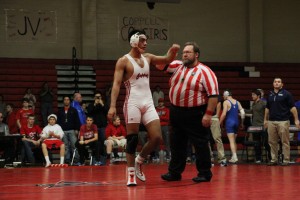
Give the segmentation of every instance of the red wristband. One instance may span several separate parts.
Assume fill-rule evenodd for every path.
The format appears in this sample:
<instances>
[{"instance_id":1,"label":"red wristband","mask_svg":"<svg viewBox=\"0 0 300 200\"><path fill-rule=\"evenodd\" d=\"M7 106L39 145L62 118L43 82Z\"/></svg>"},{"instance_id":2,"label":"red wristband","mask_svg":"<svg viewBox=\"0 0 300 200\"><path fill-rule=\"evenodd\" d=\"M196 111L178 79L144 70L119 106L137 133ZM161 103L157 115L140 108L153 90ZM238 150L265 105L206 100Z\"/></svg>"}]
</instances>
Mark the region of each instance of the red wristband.
<instances>
[{"instance_id":1,"label":"red wristband","mask_svg":"<svg viewBox=\"0 0 300 200\"><path fill-rule=\"evenodd\" d=\"M206 110L205 114L212 116L214 113L213 111L207 110Z\"/></svg>"}]
</instances>

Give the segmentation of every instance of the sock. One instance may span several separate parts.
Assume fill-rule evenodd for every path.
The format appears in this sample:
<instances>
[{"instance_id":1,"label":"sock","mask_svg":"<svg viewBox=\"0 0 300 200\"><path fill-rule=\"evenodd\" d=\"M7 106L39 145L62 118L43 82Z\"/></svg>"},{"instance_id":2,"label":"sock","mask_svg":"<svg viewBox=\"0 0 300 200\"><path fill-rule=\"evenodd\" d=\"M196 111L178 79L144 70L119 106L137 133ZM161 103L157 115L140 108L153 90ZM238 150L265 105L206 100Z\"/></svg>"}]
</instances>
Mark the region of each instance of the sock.
<instances>
[{"instance_id":1,"label":"sock","mask_svg":"<svg viewBox=\"0 0 300 200\"><path fill-rule=\"evenodd\" d=\"M138 155L135 160L137 161L135 162L139 162L137 163L142 164L144 162L145 158L144 158L139 155Z\"/></svg>"},{"instance_id":2,"label":"sock","mask_svg":"<svg viewBox=\"0 0 300 200\"><path fill-rule=\"evenodd\" d=\"M49 159L49 156L45 156L45 159L47 164L50 163L51 163Z\"/></svg>"},{"instance_id":3,"label":"sock","mask_svg":"<svg viewBox=\"0 0 300 200\"><path fill-rule=\"evenodd\" d=\"M233 153L232 158L237 158L237 154L235 153Z\"/></svg>"},{"instance_id":4,"label":"sock","mask_svg":"<svg viewBox=\"0 0 300 200\"><path fill-rule=\"evenodd\" d=\"M64 164L64 157L60 157L60 164Z\"/></svg>"},{"instance_id":5,"label":"sock","mask_svg":"<svg viewBox=\"0 0 300 200\"><path fill-rule=\"evenodd\" d=\"M111 155L110 153L107 153L107 159L110 159Z\"/></svg>"}]
</instances>

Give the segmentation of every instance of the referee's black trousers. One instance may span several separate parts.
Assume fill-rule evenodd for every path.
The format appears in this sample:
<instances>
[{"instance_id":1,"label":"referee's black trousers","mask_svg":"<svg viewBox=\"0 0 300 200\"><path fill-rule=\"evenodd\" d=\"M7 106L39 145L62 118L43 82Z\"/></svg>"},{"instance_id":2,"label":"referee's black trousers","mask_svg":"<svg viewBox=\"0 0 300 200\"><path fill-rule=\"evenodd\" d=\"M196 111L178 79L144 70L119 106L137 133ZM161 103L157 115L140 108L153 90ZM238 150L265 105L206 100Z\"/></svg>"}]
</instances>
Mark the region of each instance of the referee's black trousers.
<instances>
[{"instance_id":1,"label":"referee's black trousers","mask_svg":"<svg viewBox=\"0 0 300 200\"><path fill-rule=\"evenodd\" d=\"M184 107L171 106L170 111L170 119L172 130L170 134L171 160L169 166L169 172L174 175L180 175L184 170L186 165L187 151L187 144L189 139L195 149L196 161L196 165L198 172L199 176L211 175L211 163L210 152L208 144L210 135L209 128L202 127L202 119L204 114L206 110L206 106L194 107L190 108Z\"/></svg>"}]
</instances>

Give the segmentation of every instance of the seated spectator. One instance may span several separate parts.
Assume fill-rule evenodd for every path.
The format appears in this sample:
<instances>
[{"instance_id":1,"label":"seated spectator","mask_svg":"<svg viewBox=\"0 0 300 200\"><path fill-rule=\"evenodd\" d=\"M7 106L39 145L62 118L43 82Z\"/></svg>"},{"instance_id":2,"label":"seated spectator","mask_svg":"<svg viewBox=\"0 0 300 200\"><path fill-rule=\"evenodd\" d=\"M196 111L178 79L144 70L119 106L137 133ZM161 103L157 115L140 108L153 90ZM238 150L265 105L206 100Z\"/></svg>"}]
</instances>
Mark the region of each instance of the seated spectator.
<instances>
[{"instance_id":1,"label":"seated spectator","mask_svg":"<svg viewBox=\"0 0 300 200\"><path fill-rule=\"evenodd\" d=\"M37 125L34 124L35 120L35 116L31 114L31 115L28 116L27 122L27 126L22 126L20 132L23 137L22 140L23 145L21 153L22 162L25 162L26 158L28 159L26 160L33 164L35 163L35 159L33 151L41 147L40 146L41 140L40 135L42 132L41 128Z\"/></svg>"},{"instance_id":2,"label":"seated spectator","mask_svg":"<svg viewBox=\"0 0 300 200\"><path fill-rule=\"evenodd\" d=\"M120 118L119 116L115 116L111 124L110 122L106 128L106 138L105 142L107 154L108 159L110 159L110 156L113 148L125 147L126 143L126 138L125 140L126 135L126 131L124 127L121 123ZM116 151L114 154L115 159L119 157Z\"/></svg>"},{"instance_id":3,"label":"seated spectator","mask_svg":"<svg viewBox=\"0 0 300 200\"><path fill-rule=\"evenodd\" d=\"M96 125L94 124L93 123L93 118L90 116L88 116L86 120L86 124L84 124L81 126L79 135L80 137L80 142L79 140L76 144L76 148L77 146L80 157L80 162L75 165L80 165L84 164L85 158L87 158L88 152L88 147L92 149L92 153L95 158L95 165L102 165L102 163L100 161L99 147L98 140L98 130Z\"/></svg>"},{"instance_id":4,"label":"seated spectator","mask_svg":"<svg viewBox=\"0 0 300 200\"><path fill-rule=\"evenodd\" d=\"M23 98L22 102L23 106L22 108L18 110L16 115L17 125L20 130L21 128L21 126L26 126L27 124L27 118L29 114L34 114L34 111L33 110L29 108L29 99L25 98Z\"/></svg>"},{"instance_id":5,"label":"seated spectator","mask_svg":"<svg viewBox=\"0 0 300 200\"><path fill-rule=\"evenodd\" d=\"M61 127L57 124L56 125L57 117L55 114L52 114L48 116L48 125L43 129L41 137L43 141L42 145L42 149L46 162L45 168L46 167L50 167L51 164L48 153L48 149L56 148L60 148L60 165L63 165L64 163L65 146L62 140L64 133Z\"/></svg>"},{"instance_id":6,"label":"seated spectator","mask_svg":"<svg viewBox=\"0 0 300 200\"><path fill-rule=\"evenodd\" d=\"M23 98L27 98L29 100L29 104L32 108L34 110L35 108L36 98L34 94L32 92L31 88L27 88L26 90Z\"/></svg>"}]
</instances>

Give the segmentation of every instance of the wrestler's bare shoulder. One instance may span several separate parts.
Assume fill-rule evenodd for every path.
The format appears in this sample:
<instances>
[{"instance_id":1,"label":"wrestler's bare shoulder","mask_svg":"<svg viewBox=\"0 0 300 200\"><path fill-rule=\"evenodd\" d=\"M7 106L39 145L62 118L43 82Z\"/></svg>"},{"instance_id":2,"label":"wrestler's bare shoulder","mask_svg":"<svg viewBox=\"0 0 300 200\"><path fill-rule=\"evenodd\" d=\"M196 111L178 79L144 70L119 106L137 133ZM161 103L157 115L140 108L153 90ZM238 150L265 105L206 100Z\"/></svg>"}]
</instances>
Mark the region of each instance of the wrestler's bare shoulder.
<instances>
[{"instance_id":1,"label":"wrestler's bare shoulder","mask_svg":"<svg viewBox=\"0 0 300 200\"><path fill-rule=\"evenodd\" d=\"M124 55L125 56L120 57L117 61L116 66L121 67L126 67L127 66L129 62L128 58Z\"/></svg>"}]
</instances>

